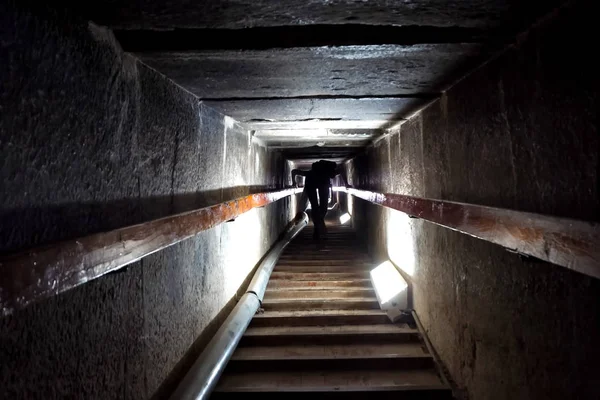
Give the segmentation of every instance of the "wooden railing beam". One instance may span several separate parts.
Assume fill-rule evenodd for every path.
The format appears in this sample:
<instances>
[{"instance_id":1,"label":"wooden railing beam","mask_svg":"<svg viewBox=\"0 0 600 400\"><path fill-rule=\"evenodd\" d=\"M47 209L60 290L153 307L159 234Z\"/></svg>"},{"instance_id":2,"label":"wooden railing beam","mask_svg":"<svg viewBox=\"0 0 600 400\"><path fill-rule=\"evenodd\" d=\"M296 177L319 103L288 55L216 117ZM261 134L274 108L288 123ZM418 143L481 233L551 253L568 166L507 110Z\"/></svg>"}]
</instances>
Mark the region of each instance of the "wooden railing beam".
<instances>
[{"instance_id":1,"label":"wooden railing beam","mask_svg":"<svg viewBox=\"0 0 600 400\"><path fill-rule=\"evenodd\" d=\"M0 258L0 308L3 315L11 314L14 310L22 308L35 301L41 300L60 293L119 269L146 256L194 236L201 232L233 219L254 208L262 207L288 196L299 193L302 189L286 189L278 191L254 194L211 206L139 224L35 249Z\"/></svg>"},{"instance_id":2,"label":"wooden railing beam","mask_svg":"<svg viewBox=\"0 0 600 400\"><path fill-rule=\"evenodd\" d=\"M369 202L397 210L407 214L502 246L511 251L537 258L595 278L600 278L600 225L596 223L506 209L470 204L415 197L389 193L380 193L352 188L335 188Z\"/></svg>"}]
</instances>

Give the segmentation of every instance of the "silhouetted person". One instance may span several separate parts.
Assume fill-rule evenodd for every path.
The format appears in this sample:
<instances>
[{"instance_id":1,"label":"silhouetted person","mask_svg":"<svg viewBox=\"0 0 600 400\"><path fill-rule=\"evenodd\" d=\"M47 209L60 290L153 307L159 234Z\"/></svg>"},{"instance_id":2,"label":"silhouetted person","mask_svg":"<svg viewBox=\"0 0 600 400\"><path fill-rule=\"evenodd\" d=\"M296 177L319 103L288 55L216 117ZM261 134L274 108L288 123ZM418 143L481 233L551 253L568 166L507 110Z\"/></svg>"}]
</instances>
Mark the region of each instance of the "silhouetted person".
<instances>
[{"instance_id":1,"label":"silhouetted person","mask_svg":"<svg viewBox=\"0 0 600 400\"><path fill-rule=\"evenodd\" d=\"M331 180L336 176L341 174L340 169L335 162L321 160L312 164L311 170L302 170L296 169L292 170L292 180L296 185L296 176L300 175L305 177L305 183L301 203L305 205L305 196L310 201L312 218L315 229L314 232L314 238L318 240L326 233L325 218L328 208L329 197L331 188Z\"/></svg>"}]
</instances>

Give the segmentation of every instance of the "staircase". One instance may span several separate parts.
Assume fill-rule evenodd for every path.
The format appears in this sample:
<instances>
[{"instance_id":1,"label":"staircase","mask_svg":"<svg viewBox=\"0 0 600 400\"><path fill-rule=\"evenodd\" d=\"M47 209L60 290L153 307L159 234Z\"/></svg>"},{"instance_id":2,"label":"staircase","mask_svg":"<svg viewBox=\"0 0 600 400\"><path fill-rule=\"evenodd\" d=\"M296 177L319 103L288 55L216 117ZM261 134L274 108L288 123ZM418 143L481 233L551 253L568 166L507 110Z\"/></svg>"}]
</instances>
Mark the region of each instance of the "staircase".
<instances>
[{"instance_id":1,"label":"staircase","mask_svg":"<svg viewBox=\"0 0 600 400\"><path fill-rule=\"evenodd\" d=\"M312 225L305 228L286 249L275 268L268 285L263 304L264 311L254 317L221 378L212 398L239 398L249 393L265 398L281 398L295 394L303 394L312 398L337 398L452 399L451 392L438 375L434 361L413 322L393 324L379 307L369 276L369 271L375 267L358 241L352 228L338 225L329 226L325 248L318 249L312 241Z\"/></svg>"}]
</instances>

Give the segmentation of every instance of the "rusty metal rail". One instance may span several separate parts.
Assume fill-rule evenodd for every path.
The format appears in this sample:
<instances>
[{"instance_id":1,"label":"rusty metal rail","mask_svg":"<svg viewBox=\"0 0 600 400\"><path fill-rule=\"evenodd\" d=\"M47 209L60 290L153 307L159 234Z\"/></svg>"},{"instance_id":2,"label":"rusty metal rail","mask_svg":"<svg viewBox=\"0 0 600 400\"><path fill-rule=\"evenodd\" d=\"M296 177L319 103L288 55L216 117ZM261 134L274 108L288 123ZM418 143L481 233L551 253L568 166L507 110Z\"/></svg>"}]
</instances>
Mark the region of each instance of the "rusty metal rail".
<instances>
[{"instance_id":1,"label":"rusty metal rail","mask_svg":"<svg viewBox=\"0 0 600 400\"><path fill-rule=\"evenodd\" d=\"M0 307L3 316L34 302L60 293L119 269L146 256L194 236L203 231L232 219L254 208L262 207L288 196L299 193L302 189L287 189L278 191L254 194L211 206L139 224L35 249L0 258Z\"/></svg>"},{"instance_id":2,"label":"rusty metal rail","mask_svg":"<svg viewBox=\"0 0 600 400\"><path fill-rule=\"evenodd\" d=\"M600 225L595 223L499 208L386 193L379 193L351 188L338 187L333 190L345 192L367 201L403 212L407 214L502 246L512 251L537 258L600 279Z\"/></svg>"}]
</instances>

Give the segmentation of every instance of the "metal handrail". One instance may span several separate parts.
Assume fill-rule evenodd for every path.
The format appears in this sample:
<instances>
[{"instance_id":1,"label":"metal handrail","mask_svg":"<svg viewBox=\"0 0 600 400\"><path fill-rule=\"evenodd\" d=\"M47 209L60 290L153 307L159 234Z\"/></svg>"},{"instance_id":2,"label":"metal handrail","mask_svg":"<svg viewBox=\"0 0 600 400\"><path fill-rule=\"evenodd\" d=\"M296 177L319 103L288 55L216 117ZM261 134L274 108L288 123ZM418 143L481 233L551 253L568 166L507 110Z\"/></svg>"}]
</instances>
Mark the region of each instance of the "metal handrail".
<instances>
[{"instance_id":1,"label":"metal handrail","mask_svg":"<svg viewBox=\"0 0 600 400\"><path fill-rule=\"evenodd\" d=\"M293 222L291 226L285 233L282 239L275 244L260 263L246 292L193 365L187 373L171 397L172 400L199 400L208 398L246 329L261 304L268 281L275 265L281 253L287 245L308 223L308 215L302 211Z\"/></svg>"},{"instance_id":2,"label":"metal handrail","mask_svg":"<svg viewBox=\"0 0 600 400\"><path fill-rule=\"evenodd\" d=\"M345 192L369 202L397 210L413 216L504 247L513 252L537 258L595 278L600 278L600 225L596 223L492 207L387 193L380 193L352 188L336 187L335 191Z\"/></svg>"},{"instance_id":3,"label":"metal handrail","mask_svg":"<svg viewBox=\"0 0 600 400\"><path fill-rule=\"evenodd\" d=\"M252 209L262 207L288 196L302 192L296 188L254 194L211 206L143 223L56 244L37 248L16 254L0 258L0 304L1 316L5 316L32 303L58 294L121 268L146 256L194 236L203 231L235 218Z\"/></svg>"}]
</instances>

